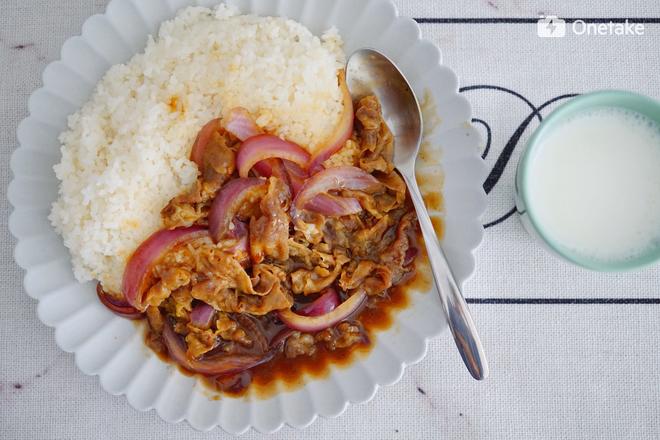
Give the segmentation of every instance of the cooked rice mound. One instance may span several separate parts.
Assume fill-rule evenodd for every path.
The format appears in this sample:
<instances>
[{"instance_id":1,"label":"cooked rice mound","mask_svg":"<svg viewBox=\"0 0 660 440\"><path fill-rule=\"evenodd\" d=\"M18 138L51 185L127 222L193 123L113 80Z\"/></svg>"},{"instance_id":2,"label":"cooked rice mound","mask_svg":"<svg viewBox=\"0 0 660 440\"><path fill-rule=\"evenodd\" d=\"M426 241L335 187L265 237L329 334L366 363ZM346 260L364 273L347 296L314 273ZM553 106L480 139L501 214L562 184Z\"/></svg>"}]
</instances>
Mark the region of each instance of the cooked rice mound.
<instances>
[{"instance_id":1,"label":"cooked rice mound","mask_svg":"<svg viewBox=\"0 0 660 440\"><path fill-rule=\"evenodd\" d=\"M58 200L54 204L49 218L71 252L75 276L80 281L99 279L107 290L120 291L125 263L137 246L162 225L160 210L170 199L195 183L198 168L188 158L194 138L203 124L236 106L246 107L261 127L314 151L331 132L339 117L342 107L336 72L344 63L341 38L333 29L318 38L300 23L282 18L239 15L237 11L222 5L215 9L192 7L184 9L172 20L163 23L156 38L149 39L144 53L135 55L128 63L112 66L98 84L89 101L68 120L68 130L60 135L62 160L54 169L61 183Z\"/></svg>"}]
</instances>

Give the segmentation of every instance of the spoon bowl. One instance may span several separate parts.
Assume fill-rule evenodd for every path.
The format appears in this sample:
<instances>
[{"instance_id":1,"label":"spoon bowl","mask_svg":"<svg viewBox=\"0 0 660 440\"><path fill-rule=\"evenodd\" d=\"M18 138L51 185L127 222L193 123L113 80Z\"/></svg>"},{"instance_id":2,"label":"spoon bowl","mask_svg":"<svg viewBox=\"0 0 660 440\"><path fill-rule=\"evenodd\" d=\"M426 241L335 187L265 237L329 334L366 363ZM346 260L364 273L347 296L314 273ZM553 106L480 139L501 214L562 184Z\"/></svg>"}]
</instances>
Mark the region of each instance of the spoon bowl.
<instances>
[{"instance_id":1,"label":"spoon bowl","mask_svg":"<svg viewBox=\"0 0 660 440\"><path fill-rule=\"evenodd\" d=\"M422 138L423 128L423 121L418 100L405 77L391 60L381 53L373 49L365 48L356 51L349 57L346 68L346 77L347 85L354 100L369 95L375 95L380 101L384 119L392 132L394 139L394 164L407 184L417 215L423 235L434 279L453 337L466 366L474 378L480 380L485 379L489 373L488 366L484 351L468 308L440 245L417 184L415 174L415 164Z\"/></svg>"},{"instance_id":2,"label":"spoon bowl","mask_svg":"<svg viewBox=\"0 0 660 440\"><path fill-rule=\"evenodd\" d=\"M386 57L376 50L367 48L356 51L351 55L347 64L346 75L347 86L354 100L369 95L375 95L381 104L384 119L392 132L395 139L395 162L414 164L422 140L423 126L420 106L414 93L405 78L394 64Z\"/></svg>"}]
</instances>

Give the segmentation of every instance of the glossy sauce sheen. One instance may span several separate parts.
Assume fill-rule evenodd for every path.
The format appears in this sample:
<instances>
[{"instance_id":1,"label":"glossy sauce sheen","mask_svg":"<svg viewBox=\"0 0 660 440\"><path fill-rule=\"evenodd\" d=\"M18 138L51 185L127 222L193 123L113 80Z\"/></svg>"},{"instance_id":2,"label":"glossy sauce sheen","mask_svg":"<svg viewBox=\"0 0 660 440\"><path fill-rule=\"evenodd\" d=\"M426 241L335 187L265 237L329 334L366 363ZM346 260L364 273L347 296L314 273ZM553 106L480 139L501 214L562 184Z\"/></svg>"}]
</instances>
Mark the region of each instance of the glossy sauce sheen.
<instances>
[{"instance_id":1,"label":"glossy sauce sheen","mask_svg":"<svg viewBox=\"0 0 660 440\"><path fill-rule=\"evenodd\" d=\"M253 369L253 379L250 389L258 397L265 398L277 392L278 384L284 385L285 389L294 389L299 386L304 385L305 377L319 378L328 375L330 365L344 366L351 363L356 356L367 355L373 345L374 333L388 329L394 322L398 311L409 306L412 297L416 291L426 293L430 288L430 281L424 268L428 264L425 254L417 257L415 274L406 282L389 290L387 298L380 300L372 307L365 307L360 313L356 319L361 322L370 340L368 344L357 344L348 348L329 351L320 343L314 356L301 356L290 360L281 354L271 362L257 367Z\"/></svg>"},{"instance_id":2,"label":"glossy sauce sheen","mask_svg":"<svg viewBox=\"0 0 660 440\"><path fill-rule=\"evenodd\" d=\"M238 385L220 390L214 378L192 373L175 364L184 375L197 377L206 385L209 398L216 400L227 394L235 397L246 396L254 396L258 398L267 398L275 394L280 390L292 390L304 385L308 378L322 378L328 374L332 365L347 366L357 357L367 355L373 346L372 342L376 333L390 328L395 321L397 312L409 306L412 295L427 294L430 290L432 281L429 277L428 260L421 235L419 233L417 238L421 253L416 257L414 275L405 282L388 290L387 297L379 300L371 307L364 307L357 316L353 318L361 322L369 340L368 342L333 351L327 350L323 344L318 344L316 353L312 356L301 356L291 359L287 358L281 353L265 364L252 368L249 373L250 377L244 374L236 379ZM166 352L155 352L161 360L174 364Z\"/></svg>"},{"instance_id":3,"label":"glossy sauce sheen","mask_svg":"<svg viewBox=\"0 0 660 440\"><path fill-rule=\"evenodd\" d=\"M424 269L427 264L426 254L419 256L415 264L416 268L415 275L406 282L389 290L387 299L379 300L373 307L365 307L355 319L361 322L370 341L364 344L356 344L350 347L328 351L323 344L319 344L317 351L313 356L301 356L291 359L287 358L281 353L268 363L252 368L252 382L249 388L244 388L236 392L222 391L226 394L235 395L243 395L253 393L256 397L265 398L273 395L280 389L295 389L305 384L307 377L316 378L324 377L329 373L331 365L345 366L351 363L356 357L368 354L372 347L375 333L387 329L394 323L397 312L409 306L414 291L427 292L430 288L430 282ZM214 386L209 379L203 378L208 385Z\"/></svg>"}]
</instances>

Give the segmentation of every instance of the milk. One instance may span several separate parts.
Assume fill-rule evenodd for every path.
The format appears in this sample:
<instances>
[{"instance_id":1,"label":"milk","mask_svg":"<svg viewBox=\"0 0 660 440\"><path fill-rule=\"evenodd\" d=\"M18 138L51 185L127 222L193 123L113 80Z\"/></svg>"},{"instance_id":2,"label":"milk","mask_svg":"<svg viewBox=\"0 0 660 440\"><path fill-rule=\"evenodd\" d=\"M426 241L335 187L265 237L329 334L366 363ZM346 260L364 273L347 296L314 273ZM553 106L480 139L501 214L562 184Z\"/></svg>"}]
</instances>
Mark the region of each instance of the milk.
<instances>
[{"instance_id":1,"label":"milk","mask_svg":"<svg viewBox=\"0 0 660 440\"><path fill-rule=\"evenodd\" d=\"M637 258L660 244L660 126L646 116L632 111L611 107L601 107L573 116L551 130L540 142L530 165L528 182L529 194L528 208L533 212L535 221L549 240L575 253L591 259L603 261L623 261Z\"/></svg>"}]
</instances>

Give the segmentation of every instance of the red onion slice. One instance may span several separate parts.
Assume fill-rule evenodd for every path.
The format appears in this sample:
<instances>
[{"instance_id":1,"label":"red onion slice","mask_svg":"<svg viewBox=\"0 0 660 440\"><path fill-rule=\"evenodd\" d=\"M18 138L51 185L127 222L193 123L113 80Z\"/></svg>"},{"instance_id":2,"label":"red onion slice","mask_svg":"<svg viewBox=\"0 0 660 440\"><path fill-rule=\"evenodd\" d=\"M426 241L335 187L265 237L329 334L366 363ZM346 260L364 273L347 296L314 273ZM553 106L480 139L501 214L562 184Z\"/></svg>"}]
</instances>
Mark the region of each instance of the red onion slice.
<instances>
[{"instance_id":1,"label":"red onion slice","mask_svg":"<svg viewBox=\"0 0 660 440\"><path fill-rule=\"evenodd\" d=\"M271 159L263 160L255 164L253 168L256 174L262 177L267 177L274 176L285 182L289 187L293 196L295 196L304 183L304 182L309 176L307 172L299 166L294 163L287 160L273 158Z\"/></svg>"},{"instance_id":2,"label":"red onion slice","mask_svg":"<svg viewBox=\"0 0 660 440\"><path fill-rule=\"evenodd\" d=\"M406 266L411 265L418 253L418 249L415 247L410 246L406 251L404 255L403 266Z\"/></svg>"},{"instance_id":3,"label":"red onion slice","mask_svg":"<svg viewBox=\"0 0 660 440\"><path fill-rule=\"evenodd\" d=\"M191 323L195 326L199 328L206 329L211 326L215 311L213 307L203 302L199 302L192 310L190 316Z\"/></svg>"},{"instance_id":4,"label":"red onion slice","mask_svg":"<svg viewBox=\"0 0 660 440\"><path fill-rule=\"evenodd\" d=\"M308 172L296 164L292 162L286 160L282 160L282 163L286 173L287 173L289 185L294 198L302 187L304 183L309 177Z\"/></svg>"},{"instance_id":5,"label":"red onion slice","mask_svg":"<svg viewBox=\"0 0 660 440\"><path fill-rule=\"evenodd\" d=\"M341 167L335 167L323 170L314 175L306 181L295 198L293 204L296 210L304 209L310 201L320 194L326 193L331 190L339 190L343 189L367 191L375 191L383 186L375 177L359 168L352 166L343 166Z\"/></svg>"},{"instance_id":6,"label":"red onion slice","mask_svg":"<svg viewBox=\"0 0 660 440\"><path fill-rule=\"evenodd\" d=\"M298 310L297 313L304 316L317 316L327 314L336 308L340 303L340 299L336 289L329 287L322 291L321 295L317 299Z\"/></svg>"},{"instance_id":7,"label":"red onion slice","mask_svg":"<svg viewBox=\"0 0 660 440\"><path fill-rule=\"evenodd\" d=\"M244 268L248 266L250 261L249 246L249 229L247 223L234 219L233 221L234 227L231 233L232 237L236 242L225 250L234 256Z\"/></svg>"},{"instance_id":8,"label":"red onion slice","mask_svg":"<svg viewBox=\"0 0 660 440\"><path fill-rule=\"evenodd\" d=\"M104 291L100 283L97 283L97 294L101 303L117 315L129 319L139 319L143 317L143 313L131 306L124 300L118 300L111 295Z\"/></svg>"},{"instance_id":9,"label":"red onion slice","mask_svg":"<svg viewBox=\"0 0 660 440\"><path fill-rule=\"evenodd\" d=\"M345 72L342 70L338 72L339 87L340 87L342 94L343 109L338 122L332 134L327 139L322 146L314 156L310 164L309 169L312 174L319 172L323 169L322 163L326 160L333 154L340 149L351 136L353 131L354 116L352 99L345 80Z\"/></svg>"},{"instance_id":10,"label":"red onion slice","mask_svg":"<svg viewBox=\"0 0 660 440\"><path fill-rule=\"evenodd\" d=\"M260 129L256 124L246 109L242 107L236 107L229 110L229 115L224 124L225 129L242 141L261 133Z\"/></svg>"},{"instance_id":11,"label":"red onion slice","mask_svg":"<svg viewBox=\"0 0 660 440\"><path fill-rule=\"evenodd\" d=\"M198 134L191 151L190 159L197 164L201 170L203 166L203 159L204 151L210 141L213 134L220 126L220 119L213 119L203 126Z\"/></svg>"},{"instance_id":12,"label":"red onion slice","mask_svg":"<svg viewBox=\"0 0 660 440\"><path fill-rule=\"evenodd\" d=\"M269 344L271 348L272 349L277 348L279 345L284 343L295 331L294 329L285 327L285 328L276 334L271 340Z\"/></svg>"},{"instance_id":13,"label":"red onion slice","mask_svg":"<svg viewBox=\"0 0 660 440\"><path fill-rule=\"evenodd\" d=\"M358 213L362 211L362 207L358 200L354 198L341 197L323 193L317 195L305 205L305 210L313 211L326 216L343 216Z\"/></svg>"},{"instance_id":14,"label":"red onion slice","mask_svg":"<svg viewBox=\"0 0 660 440\"><path fill-rule=\"evenodd\" d=\"M272 350L260 355L231 355L223 354L200 360L188 358L185 343L179 335L175 333L170 324L166 322L163 331L163 341L168 350L170 357L186 369L193 372L208 375L221 375L237 373L248 369L268 361L274 357L276 350Z\"/></svg>"},{"instance_id":15,"label":"red onion slice","mask_svg":"<svg viewBox=\"0 0 660 440\"><path fill-rule=\"evenodd\" d=\"M273 168L277 166L279 159L268 159L257 162L252 168L259 177L270 177L273 173Z\"/></svg>"},{"instance_id":16,"label":"red onion slice","mask_svg":"<svg viewBox=\"0 0 660 440\"><path fill-rule=\"evenodd\" d=\"M239 241L239 244L242 239L247 237L249 233L249 227L247 223L234 218L233 221L233 227L231 231L231 236ZM235 249L240 249L243 247L240 244L235 247Z\"/></svg>"},{"instance_id":17,"label":"red onion slice","mask_svg":"<svg viewBox=\"0 0 660 440\"><path fill-rule=\"evenodd\" d=\"M290 189L292 195L294 198L308 177L308 174L301 168L292 162L280 159L273 158L258 162L253 168L257 175L264 177L274 176L285 182Z\"/></svg>"},{"instance_id":18,"label":"red onion slice","mask_svg":"<svg viewBox=\"0 0 660 440\"><path fill-rule=\"evenodd\" d=\"M236 163L240 177L247 177L250 170L255 164L266 159L275 158L285 159L295 163L302 167L306 167L309 161L310 157L309 153L296 144L281 139L276 136L263 134L251 137L242 143L238 151L236 159Z\"/></svg>"},{"instance_id":19,"label":"red onion slice","mask_svg":"<svg viewBox=\"0 0 660 440\"><path fill-rule=\"evenodd\" d=\"M365 291L359 291L338 306L333 310L325 314L316 316L307 316L301 315L290 310L279 311L279 316L282 322L289 327L304 332L316 332L332 326L346 319L358 310L367 297Z\"/></svg>"},{"instance_id":20,"label":"red onion slice","mask_svg":"<svg viewBox=\"0 0 660 440\"><path fill-rule=\"evenodd\" d=\"M206 236L208 235L208 231L203 226L192 226L185 228L178 228L170 230L160 230L153 234L139 246L131 256L125 268L123 276L122 287L123 292L128 303L139 311L144 311L147 306L143 297L146 286L144 285L148 274L154 264L161 256L175 245L190 240Z\"/></svg>"},{"instance_id":21,"label":"red onion slice","mask_svg":"<svg viewBox=\"0 0 660 440\"><path fill-rule=\"evenodd\" d=\"M265 177L269 177L273 176L278 178L289 184L289 175L285 166L283 162L292 163L278 158L266 159L268 160L261 161L255 164L254 170L260 174L258 175Z\"/></svg>"},{"instance_id":22,"label":"red onion slice","mask_svg":"<svg viewBox=\"0 0 660 440\"><path fill-rule=\"evenodd\" d=\"M222 187L214 199L209 215L209 229L211 236L216 242L221 239L227 234L231 232L234 218L239 209L246 203L255 202L254 198L255 194L260 195L264 194L267 187L267 183L264 179L256 178L239 178L230 181Z\"/></svg>"},{"instance_id":23,"label":"red onion slice","mask_svg":"<svg viewBox=\"0 0 660 440\"><path fill-rule=\"evenodd\" d=\"M273 175L285 181L289 186L294 197L295 197L309 177L307 172L294 163L286 160L276 159L268 159L255 164L254 169L260 176L269 177ZM305 209L317 212L324 215L333 216L338 216L347 215L359 212L363 209L358 200L353 198L345 198L334 196L327 194L320 194L306 204Z\"/></svg>"}]
</instances>

